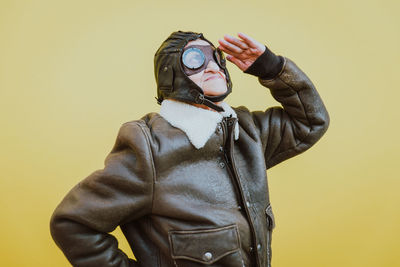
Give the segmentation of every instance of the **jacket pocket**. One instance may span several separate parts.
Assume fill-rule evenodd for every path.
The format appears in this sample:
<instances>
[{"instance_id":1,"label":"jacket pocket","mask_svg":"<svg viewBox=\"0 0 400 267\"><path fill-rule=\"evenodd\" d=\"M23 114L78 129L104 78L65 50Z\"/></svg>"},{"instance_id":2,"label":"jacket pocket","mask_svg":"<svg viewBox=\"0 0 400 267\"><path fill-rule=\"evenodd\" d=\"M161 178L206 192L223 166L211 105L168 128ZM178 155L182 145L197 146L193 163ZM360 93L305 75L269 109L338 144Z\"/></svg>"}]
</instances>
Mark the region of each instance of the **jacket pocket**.
<instances>
[{"instance_id":1,"label":"jacket pocket","mask_svg":"<svg viewBox=\"0 0 400 267\"><path fill-rule=\"evenodd\" d=\"M236 225L231 225L223 227L201 230L197 230L169 231L169 239L171 251L171 255L174 261L176 266L197 266L199 265L193 263L199 263L203 265L209 265L218 262L218 266L242 266L243 263L240 251L240 246L238 230Z\"/></svg>"},{"instance_id":2,"label":"jacket pocket","mask_svg":"<svg viewBox=\"0 0 400 267\"><path fill-rule=\"evenodd\" d=\"M267 229L266 234L267 234L266 238L267 244L267 265L268 267L271 266L272 252L271 248L272 232L275 227L275 221L271 206L270 203L265 210L267 222Z\"/></svg>"}]
</instances>

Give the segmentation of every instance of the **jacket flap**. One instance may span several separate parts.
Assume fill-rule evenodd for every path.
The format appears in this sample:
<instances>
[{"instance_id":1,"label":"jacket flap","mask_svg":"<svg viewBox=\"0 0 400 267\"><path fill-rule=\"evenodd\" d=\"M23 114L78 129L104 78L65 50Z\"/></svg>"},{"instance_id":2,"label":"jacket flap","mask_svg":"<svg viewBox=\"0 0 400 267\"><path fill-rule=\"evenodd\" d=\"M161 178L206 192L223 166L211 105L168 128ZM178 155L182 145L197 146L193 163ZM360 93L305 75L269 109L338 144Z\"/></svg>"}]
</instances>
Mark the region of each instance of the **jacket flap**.
<instances>
[{"instance_id":1,"label":"jacket flap","mask_svg":"<svg viewBox=\"0 0 400 267\"><path fill-rule=\"evenodd\" d=\"M170 244L171 248L172 258L177 259L186 259L206 264L212 264L221 258L238 250L239 248L239 238L236 224L224 227L203 230L183 231L170 231L169 236Z\"/></svg>"}]
</instances>

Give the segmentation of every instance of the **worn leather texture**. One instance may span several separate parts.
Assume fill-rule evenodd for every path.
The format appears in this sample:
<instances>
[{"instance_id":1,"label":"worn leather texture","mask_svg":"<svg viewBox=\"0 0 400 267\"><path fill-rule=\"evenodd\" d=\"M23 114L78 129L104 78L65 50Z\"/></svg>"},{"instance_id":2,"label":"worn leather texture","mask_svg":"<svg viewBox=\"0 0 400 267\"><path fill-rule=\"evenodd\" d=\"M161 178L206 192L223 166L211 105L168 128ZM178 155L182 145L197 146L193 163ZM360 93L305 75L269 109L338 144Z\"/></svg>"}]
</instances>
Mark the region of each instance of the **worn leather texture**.
<instances>
[{"instance_id":1,"label":"worn leather texture","mask_svg":"<svg viewBox=\"0 0 400 267\"><path fill-rule=\"evenodd\" d=\"M119 132L115 145L105 161L104 169L96 171L83 180L68 193L53 213L50 224L52 237L73 266L96 267L102 266L181 267L211 266L216 267L271 266L271 236L275 222L269 198L266 170L287 159L302 153L318 141L328 128L329 117L323 102L308 77L288 58L284 58L283 68L275 78L268 80L259 79L261 84L269 88L273 96L282 106L270 107L263 111L250 112L245 106L234 108L239 121L239 140L234 140L232 133L236 118L225 118L203 148L197 149L191 144L184 132L172 126L157 113L149 113L141 119L123 124ZM109 233L120 226L138 261L131 260L118 247L117 240Z\"/></svg>"}]
</instances>

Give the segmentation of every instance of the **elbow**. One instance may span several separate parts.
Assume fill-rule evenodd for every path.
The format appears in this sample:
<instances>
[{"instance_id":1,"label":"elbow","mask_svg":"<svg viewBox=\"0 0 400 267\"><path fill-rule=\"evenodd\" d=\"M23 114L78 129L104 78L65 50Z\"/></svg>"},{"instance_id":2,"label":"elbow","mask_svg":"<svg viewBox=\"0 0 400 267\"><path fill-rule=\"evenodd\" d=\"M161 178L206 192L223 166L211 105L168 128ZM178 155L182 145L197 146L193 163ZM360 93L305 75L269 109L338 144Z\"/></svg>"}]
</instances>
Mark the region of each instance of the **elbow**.
<instances>
[{"instance_id":1,"label":"elbow","mask_svg":"<svg viewBox=\"0 0 400 267\"><path fill-rule=\"evenodd\" d=\"M325 134L329 127L330 123L330 119L329 114L328 114L325 109L325 112L320 113L318 118L311 128L307 140L311 145L315 143Z\"/></svg>"},{"instance_id":2,"label":"elbow","mask_svg":"<svg viewBox=\"0 0 400 267\"><path fill-rule=\"evenodd\" d=\"M322 101L323 100L320 100L320 104L318 109L316 109L320 112L317 112L317 125L318 133L319 137L322 137L328 129L330 124L330 117L325 105L324 104Z\"/></svg>"},{"instance_id":3,"label":"elbow","mask_svg":"<svg viewBox=\"0 0 400 267\"><path fill-rule=\"evenodd\" d=\"M310 123L307 125L303 124L303 127L301 127L302 131L302 136L303 137L299 138L300 142L308 148L315 144L326 132L328 130L330 122L330 118L328 113L327 113L325 109L323 112L319 112L315 114L311 117L309 121Z\"/></svg>"},{"instance_id":4,"label":"elbow","mask_svg":"<svg viewBox=\"0 0 400 267\"><path fill-rule=\"evenodd\" d=\"M51 236L58 247L60 247L62 250L64 246L65 248L65 244L69 242L70 236L74 234L75 230L74 227L74 223L70 220L59 214L56 210L51 217L49 227L50 225L50 232Z\"/></svg>"},{"instance_id":5,"label":"elbow","mask_svg":"<svg viewBox=\"0 0 400 267\"><path fill-rule=\"evenodd\" d=\"M55 242L59 247L60 243L61 236L63 232L62 226L60 222L60 220L56 214L57 213L53 213L53 214L51 217L49 227L50 225L50 232L51 236Z\"/></svg>"},{"instance_id":6,"label":"elbow","mask_svg":"<svg viewBox=\"0 0 400 267\"><path fill-rule=\"evenodd\" d=\"M327 111L325 109L325 111L321 116L321 124L319 125L320 131L319 129L320 133L321 136L325 134L325 133L328 129L330 124L330 117Z\"/></svg>"}]
</instances>

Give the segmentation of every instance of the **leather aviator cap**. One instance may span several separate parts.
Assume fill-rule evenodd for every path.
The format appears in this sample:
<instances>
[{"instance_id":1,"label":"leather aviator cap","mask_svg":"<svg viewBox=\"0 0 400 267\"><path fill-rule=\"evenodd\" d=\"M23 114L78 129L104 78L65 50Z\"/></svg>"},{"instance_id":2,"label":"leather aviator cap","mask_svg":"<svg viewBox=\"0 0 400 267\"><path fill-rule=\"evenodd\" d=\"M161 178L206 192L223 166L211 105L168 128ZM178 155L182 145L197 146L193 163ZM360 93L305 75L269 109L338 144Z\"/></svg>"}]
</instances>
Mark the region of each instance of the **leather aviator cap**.
<instances>
[{"instance_id":1,"label":"leather aviator cap","mask_svg":"<svg viewBox=\"0 0 400 267\"><path fill-rule=\"evenodd\" d=\"M204 37L202 33L176 31L172 33L162 44L155 54L154 61L154 69L157 86L157 100L159 104L166 98L170 98L189 103L203 104L217 111L223 111L223 108L213 103L221 101L232 92L232 83L227 69L225 65L219 67L225 72L227 84L227 90L224 94L217 96L206 96L201 88L190 79L185 73L181 61L183 51L188 42L198 39L206 40L213 47L215 46Z\"/></svg>"}]
</instances>

